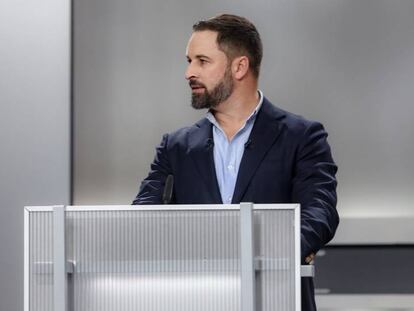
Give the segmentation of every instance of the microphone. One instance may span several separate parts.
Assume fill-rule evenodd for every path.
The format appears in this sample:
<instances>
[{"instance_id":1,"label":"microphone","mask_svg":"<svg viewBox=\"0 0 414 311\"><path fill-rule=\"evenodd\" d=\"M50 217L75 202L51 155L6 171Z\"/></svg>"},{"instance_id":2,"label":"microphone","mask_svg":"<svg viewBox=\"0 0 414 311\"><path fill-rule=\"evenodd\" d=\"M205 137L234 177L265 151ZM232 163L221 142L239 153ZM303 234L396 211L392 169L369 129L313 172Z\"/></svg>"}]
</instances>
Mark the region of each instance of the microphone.
<instances>
[{"instance_id":1,"label":"microphone","mask_svg":"<svg viewBox=\"0 0 414 311\"><path fill-rule=\"evenodd\" d=\"M210 148L214 147L214 140L212 138L208 138L206 141L206 146L207 150L212 149Z\"/></svg>"},{"instance_id":2,"label":"microphone","mask_svg":"<svg viewBox=\"0 0 414 311\"><path fill-rule=\"evenodd\" d=\"M251 149L252 145L252 143L251 139L247 139L249 140L244 144L245 149Z\"/></svg>"},{"instance_id":3,"label":"microphone","mask_svg":"<svg viewBox=\"0 0 414 311\"><path fill-rule=\"evenodd\" d=\"M174 178L171 174L167 176L165 183L165 185L162 198L163 204L168 204L171 202L173 190Z\"/></svg>"}]
</instances>

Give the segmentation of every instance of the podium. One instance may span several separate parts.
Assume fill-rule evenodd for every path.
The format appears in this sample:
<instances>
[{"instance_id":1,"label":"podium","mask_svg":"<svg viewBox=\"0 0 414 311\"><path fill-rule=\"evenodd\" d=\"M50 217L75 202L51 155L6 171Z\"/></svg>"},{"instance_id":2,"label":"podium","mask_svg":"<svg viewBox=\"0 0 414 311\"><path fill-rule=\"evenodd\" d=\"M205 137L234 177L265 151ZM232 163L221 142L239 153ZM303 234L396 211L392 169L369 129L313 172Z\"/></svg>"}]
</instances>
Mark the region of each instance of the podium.
<instances>
[{"instance_id":1,"label":"podium","mask_svg":"<svg viewBox=\"0 0 414 311\"><path fill-rule=\"evenodd\" d=\"M296 204L262 204L242 203L238 205L156 205L134 206L65 206L25 207L25 250L24 255L25 311L130 311L134 310L153 311L175 310L180 311L271 311L299 311L301 307L300 276L313 276L313 271L307 267L300 267L300 206Z\"/></svg>"}]
</instances>

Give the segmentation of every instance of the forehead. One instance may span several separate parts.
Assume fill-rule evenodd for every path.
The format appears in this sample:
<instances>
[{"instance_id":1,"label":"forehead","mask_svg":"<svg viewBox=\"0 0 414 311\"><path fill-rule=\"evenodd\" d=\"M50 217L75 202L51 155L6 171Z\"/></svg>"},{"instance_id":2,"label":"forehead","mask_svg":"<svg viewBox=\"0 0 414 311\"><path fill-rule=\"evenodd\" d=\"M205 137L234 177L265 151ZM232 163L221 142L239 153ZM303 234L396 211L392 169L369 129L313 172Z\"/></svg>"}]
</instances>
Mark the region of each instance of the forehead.
<instances>
[{"instance_id":1,"label":"forehead","mask_svg":"<svg viewBox=\"0 0 414 311\"><path fill-rule=\"evenodd\" d=\"M217 41L217 32L207 30L205 31L199 31L193 32L188 42L186 50L186 55L189 57L194 57L197 55L205 55L211 57L221 55L221 56L225 54L218 48Z\"/></svg>"}]
</instances>

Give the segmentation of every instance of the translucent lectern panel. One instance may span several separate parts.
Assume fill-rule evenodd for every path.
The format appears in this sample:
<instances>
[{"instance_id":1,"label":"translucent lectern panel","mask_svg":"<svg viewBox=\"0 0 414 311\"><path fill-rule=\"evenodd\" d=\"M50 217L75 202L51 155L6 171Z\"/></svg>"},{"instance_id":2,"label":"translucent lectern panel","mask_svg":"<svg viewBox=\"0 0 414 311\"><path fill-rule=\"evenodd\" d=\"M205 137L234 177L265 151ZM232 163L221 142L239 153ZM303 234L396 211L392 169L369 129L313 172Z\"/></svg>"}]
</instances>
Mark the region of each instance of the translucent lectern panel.
<instances>
[{"instance_id":1,"label":"translucent lectern panel","mask_svg":"<svg viewBox=\"0 0 414 311\"><path fill-rule=\"evenodd\" d=\"M32 213L29 219L29 228L25 228L29 231L30 240L29 241L29 272L30 276L29 280L29 305L31 306L30 311L53 311L53 268L52 264L53 256L53 216L51 212L35 212L37 213Z\"/></svg>"},{"instance_id":2,"label":"translucent lectern panel","mask_svg":"<svg viewBox=\"0 0 414 311\"><path fill-rule=\"evenodd\" d=\"M106 208L89 210L70 207L65 215L66 249L66 258L69 263L67 285L68 311L134 311L138 310L153 311L239 311L241 298L241 251L240 230L240 210L234 207L219 209L195 209L187 208L172 210L146 209L142 207L116 209ZM299 263L295 261L295 249L297 241L295 235L295 209L272 209L267 207L254 209L253 220L256 311L289 311L298 310L296 295ZM37 208L29 213L27 254L29 268L28 285L30 311L53 311L53 233L60 228L53 228L53 213L50 209L44 212Z\"/></svg>"},{"instance_id":3,"label":"translucent lectern panel","mask_svg":"<svg viewBox=\"0 0 414 311\"><path fill-rule=\"evenodd\" d=\"M257 310L269 311L282 310L290 311L295 310L295 245L294 214L294 210L259 210L255 212L254 222L255 224L255 254L257 266L256 283Z\"/></svg>"},{"instance_id":4,"label":"translucent lectern panel","mask_svg":"<svg viewBox=\"0 0 414 311\"><path fill-rule=\"evenodd\" d=\"M75 266L73 277L73 306L76 311L93 311L118 310L122 311L143 310L148 311L169 310L192 311L196 310L235 311L240 310L239 227L239 211L141 211L67 212L67 231L72 233L67 237L69 246L68 252L69 260L74 260Z\"/></svg>"}]
</instances>

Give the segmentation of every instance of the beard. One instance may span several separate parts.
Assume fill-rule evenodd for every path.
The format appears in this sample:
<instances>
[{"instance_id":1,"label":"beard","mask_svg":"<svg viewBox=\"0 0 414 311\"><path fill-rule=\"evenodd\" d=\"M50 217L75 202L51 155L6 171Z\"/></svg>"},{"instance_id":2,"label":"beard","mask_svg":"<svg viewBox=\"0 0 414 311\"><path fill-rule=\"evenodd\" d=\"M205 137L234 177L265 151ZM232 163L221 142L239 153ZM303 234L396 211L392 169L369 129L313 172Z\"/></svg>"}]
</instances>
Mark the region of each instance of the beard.
<instances>
[{"instance_id":1,"label":"beard","mask_svg":"<svg viewBox=\"0 0 414 311\"><path fill-rule=\"evenodd\" d=\"M191 103L192 107L197 110L206 108L209 109L214 108L227 99L228 99L233 92L234 85L232 77L230 68L227 68L224 74L224 76L210 92L205 85L194 80L190 81L190 86L194 86L203 87L205 91L201 94L192 93Z\"/></svg>"}]
</instances>

